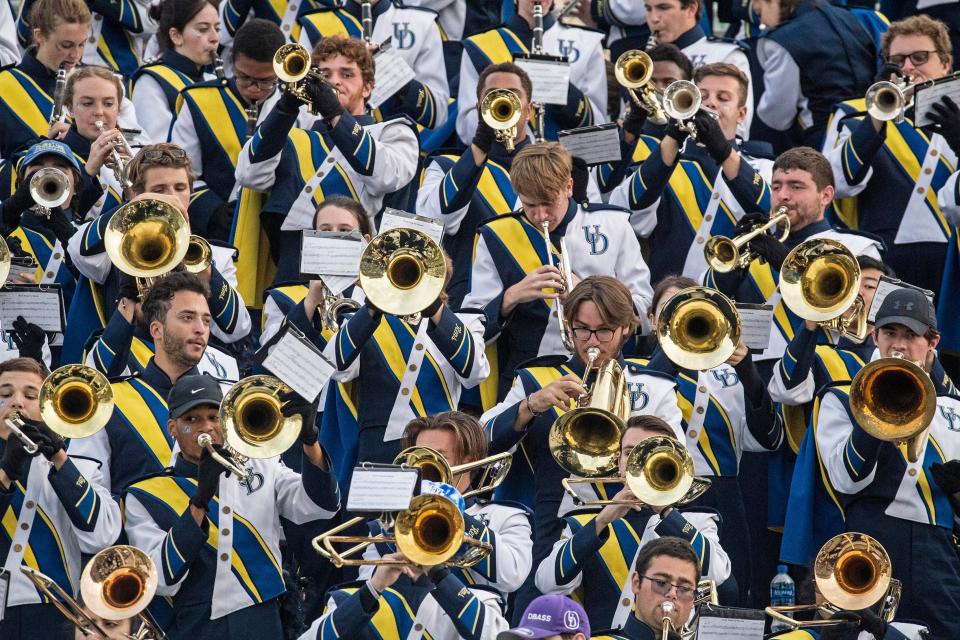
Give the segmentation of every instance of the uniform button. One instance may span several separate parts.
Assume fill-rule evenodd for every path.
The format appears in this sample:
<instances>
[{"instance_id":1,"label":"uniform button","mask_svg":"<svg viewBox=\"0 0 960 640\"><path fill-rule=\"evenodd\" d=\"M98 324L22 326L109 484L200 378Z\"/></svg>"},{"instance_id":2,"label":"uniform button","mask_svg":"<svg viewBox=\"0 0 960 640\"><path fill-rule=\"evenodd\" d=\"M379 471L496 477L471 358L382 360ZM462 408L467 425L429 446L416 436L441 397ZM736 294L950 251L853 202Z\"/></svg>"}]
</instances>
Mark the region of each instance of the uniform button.
<instances>
[{"instance_id":1,"label":"uniform button","mask_svg":"<svg viewBox=\"0 0 960 640\"><path fill-rule=\"evenodd\" d=\"M697 237L696 240L697 244L703 244L705 240L703 237Z\"/></svg>"},{"instance_id":2,"label":"uniform button","mask_svg":"<svg viewBox=\"0 0 960 640\"><path fill-rule=\"evenodd\" d=\"M323 174L325 173L321 170L317 172L317 178L323 178L325 174Z\"/></svg>"},{"instance_id":3,"label":"uniform button","mask_svg":"<svg viewBox=\"0 0 960 640\"><path fill-rule=\"evenodd\" d=\"M912 468L908 470L908 474L912 477L917 475L917 470L914 468Z\"/></svg>"},{"instance_id":4,"label":"uniform button","mask_svg":"<svg viewBox=\"0 0 960 640\"><path fill-rule=\"evenodd\" d=\"M417 365L415 364L411 364L409 367L410 371L416 371L417 369Z\"/></svg>"},{"instance_id":5,"label":"uniform button","mask_svg":"<svg viewBox=\"0 0 960 640\"><path fill-rule=\"evenodd\" d=\"M932 168L928 167L924 169L924 173L928 175L932 173Z\"/></svg>"},{"instance_id":6,"label":"uniform button","mask_svg":"<svg viewBox=\"0 0 960 640\"><path fill-rule=\"evenodd\" d=\"M708 222L710 222L713 218L713 216L709 214L704 216L704 220Z\"/></svg>"},{"instance_id":7,"label":"uniform button","mask_svg":"<svg viewBox=\"0 0 960 640\"><path fill-rule=\"evenodd\" d=\"M700 406L699 405L696 409L696 412L699 414L703 414L704 412L704 407Z\"/></svg>"},{"instance_id":8,"label":"uniform button","mask_svg":"<svg viewBox=\"0 0 960 640\"><path fill-rule=\"evenodd\" d=\"M54 253L53 256L54 260L58 260L62 257L60 253L58 252L56 253Z\"/></svg>"},{"instance_id":9,"label":"uniform button","mask_svg":"<svg viewBox=\"0 0 960 640\"><path fill-rule=\"evenodd\" d=\"M930 151L930 155L933 156L937 156L938 154L938 150L936 149L931 149Z\"/></svg>"},{"instance_id":10,"label":"uniform button","mask_svg":"<svg viewBox=\"0 0 960 640\"><path fill-rule=\"evenodd\" d=\"M36 506L35 505L34 501L30 500L29 500L25 503L25 507L28 509L32 509Z\"/></svg>"},{"instance_id":11,"label":"uniform button","mask_svg":"<svg viewBox=\"0 0 960 640\"><path fill-rule=\"evenodd\" d=\"M704 393L708 390L707 389L705 386L701 385L702 386L699 386L698 390L700 393Z\"/></svg>"},{"instance_id":12,"label":"uniform button","mask_svg":"<svg viewBox=\"0 0 960 640\"><path fill-rule=\"evenodd\" d=\"M13 550L18 553L22 551L23 546L19 544L16 544L13 546Z\"/></svg>"},{"instance_id":13,"label":"uniform button","mask_svg":"<svg viewBox=\"0 0 960 640\"><path fill-rule=\"evenodd\" d=\"M308 185L304 189L305 192L308 193L308 194L312 192L312 187Z\"/></svg>"},{"instance_id":14,"label":"uniform button","mask_svg":"<svg viewBox=\"0 0 960 640\"><path fill-rule=\"evenodd\" d=\"M406 396L408 396L410 392L408 388L402 388L401 391L401 395Z\"/></svg>"},{"instance_id":15,"label":"uniform button","mask_svg":"<svg viewBox=\"0 0 960 640\"><path fill-rule=\"evenodd\" d=\"M688 436L693 439L697 437L697 432L694 430L692 430L688 432Z\"/></svg>"},{"instance_id":16,"label":"uniform button","mask_svg":"<svg viewBox=\"0 0 960 640\"><path fill-rule=\"evenodd\" d=\"M23 523L21 523L21 529L25 531L29 529L29 524L25 522Z\"/></svg>"},{"instance_id":17,"label":"uniform button","mask_svg":"<svg viewBox=\"0 0 960 640\"><path fill-rule=\"evenodd\" d=\"M231 508L228 506L226 506L222 508L222 513L224 514L228 514L231 512Z\"/></svg>"},{"instance_id":18,"label":"uniform button","mask_svg":"<svg viewBox=\"0 0 960 640\"><path fill-rule=\"evenodd\" d=\"M718 197L720 197L718 192L714 192L711 197L715 200L720 198Z\"/></svg>"},{"instance_id":19,"label":"uniform button","mask_svg":"<svg viewBox=\"0 0 960 640\"><path fill-rule=\"evenodd\" d=\"M290 31L291 27L290 25L283 25L283 30L286 31Z\"/></svg>"},{"instance_id":20,"label":"uniform button","mask_svg":"<svg viewBox=\"0 0 960 640\"><path fill-rule=\"evenodd\" d=\"M419 623L415 624L414 628L416 631L420 631L423 629L423 625Z\"/></svg>"},{"instance_id":21,"label":"uniform button","mask_svg":"<svg viewBox=\"0 0 960 640\"><path fill-rule=\"evenodd\" d=\"M227 553L224 553L220 555L220 560L225 562L228 561L229 557Z\"/></svg>"},{"instance_id":22,"label":"uniform button","mask_svg":"<svg viewBox=\"0 0 960 640\"><path fill-rule=\"evenodd\" d=\"M917 193L919 194L923 194L925 191L926 190L922 187L917 187Z\"/></svg>"},{"instance_id":23,"label":"uniform button","mask_svg":"<svg viewBox=\"0 0 960 640\"><path fill-rule=\"evenodd\" d=\"M47 271L46 273L46 277L51 278L53 278L55 275L56 274L52 271Z\"/></svg>"},{"instance_id":24,"label":"uniform button","mask_svg":"<svg viewBox=\"0 0 960 640\"><path fill-rule=\"evenodd\" d=\"M221 532L223 536L229 536L230 534L230 529L228 528L223 528Z\"/></svg>"},{"instance_id":25,"label":"uniform button","mask_svg":"<svg viewBox=\"0 0 960 640\"><path fill-rule=\"evenodd\" d=\"M622 605L624 606L628 606L631 604L630 599L627 598L623 598L622 601Z\"/></svg>"},{"instance_id":26,"label":"uniform button","mask_svg":"<svg viewBox=\"0 0 960 640\"><path fill-rule=\"evenodd\" d=\"M326 161L332 164L336 162L336 160L335 158L331 156L332 157L328 157Z\"/></svg>"},{"instance_id":27,"label":"uniform button","mask_svg":"<svg viewBox=\"0 0 960 640\"><path fill-rule=\"evenodd\" d=\"M419 351L422 351L424 347L423 344L418 343L418 344L415 345L415 349Z\"/></svg>"}]
</instances>

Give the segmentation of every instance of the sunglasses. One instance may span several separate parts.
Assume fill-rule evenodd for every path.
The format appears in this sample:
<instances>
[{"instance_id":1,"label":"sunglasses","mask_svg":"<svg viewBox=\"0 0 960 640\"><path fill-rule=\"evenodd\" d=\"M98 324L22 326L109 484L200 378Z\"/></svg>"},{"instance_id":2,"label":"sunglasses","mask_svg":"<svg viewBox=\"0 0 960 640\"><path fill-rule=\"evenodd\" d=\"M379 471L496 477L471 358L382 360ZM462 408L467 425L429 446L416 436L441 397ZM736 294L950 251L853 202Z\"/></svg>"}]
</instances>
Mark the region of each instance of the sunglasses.
<instances>
[{"instance_id":1,"label":"sunglasses","mask_svg":"<svg viewBox=\"0 0 960 640\"><path fill-rule=\"evenodd\" d=\"M177 162L185 160L188 157L186 151L180 148L175 147L171 148L166 148L162 149L152 148L142 149L143 159L150 162L158 162L162 163L169 162Z\"/></svg>"}]
</instances>

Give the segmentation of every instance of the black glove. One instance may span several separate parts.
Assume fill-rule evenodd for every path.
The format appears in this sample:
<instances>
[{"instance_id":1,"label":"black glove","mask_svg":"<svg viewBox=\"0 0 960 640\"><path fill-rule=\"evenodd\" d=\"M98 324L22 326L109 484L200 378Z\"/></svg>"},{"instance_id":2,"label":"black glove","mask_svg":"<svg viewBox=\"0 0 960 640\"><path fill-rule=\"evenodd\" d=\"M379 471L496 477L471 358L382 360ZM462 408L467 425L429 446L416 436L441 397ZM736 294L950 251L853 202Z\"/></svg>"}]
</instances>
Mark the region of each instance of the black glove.
<instances>
[{"instance_id":1,"label":"black glove","mask_svg":"<svg viewBox=\"0 0 960 640\"><path fill-rule=\"evenodd\" d=\"M306 91L315 109L323 119L328 121L342 113L343 109L336 92L330 84L314 79L306 83Z\"/></svg>"},{"instance_id":2,"label":"black glove","mask_svg":"<svg viewBox=\"0 0 960 640\"><path fill-rule=\"evenodd\" d=\"M279 398L282 403L281 412L284 417L291 417L299 414L302 419L300 442L305 445L310 446L316 443L318 439L317 418L317 403L308 401L299 394L292 390L289 392L281 393Z\"/></svg>"},{"instance_id":3,"label":"black glove","mask_svg":"<svg viewBox=\"0 0 960 640\"><path fill-rule=\"evenodd\" d=\"M623 120L622 129L626 132L636 137L639 137L646 122L648 114L645 110L633 103Z\"/></svg>"},{"instance_id":4,"label":"black glove","mask_svg":"<svg viewBox=\"0 0 960 640\"><path fill-rule=\"evenodd\" d=\"M421 315L425 318L430 318L440 309L444 302L441 296L437 298L437 299L422 311Z\"/></svg>"},{"instance_id":5,"label":"black glove","mask_svg":"<svg viewBox=\"0 0 960 640\"><path fill-rule=\"evenodd\" d=\"M118 272L118 299L125 298L135 301L139 300L140 294L139 287L138 289L136 278L122 272Z\"/></svg>"},{"instance_id":6,"label":"black glove","mask_svg":"<svg viewBox=\"0 0 960 640\"><path fill-rule=\"evenodd\" d=\"M750 249L763 258L775 269L779 271L790 251L778 240L768 233L762 233L749 242Z\"/></svg>"},{"instance_id":7,"label":"black glove","mask_svg":"<svg viewBox=\"0 0 960 640\"><path fill-rule=\"evenodd\" d=\"M52 209L49 220L48 226L65 249L69 241L77 229L70 220L64 209L60 207Z\"/></svg>"},{"instance_id":8,"label":"black glove","mask_svg":"<svg viewBox=\"0 0 960 640\"><path fill-rule=\"evenodd\" d=\"M50 461L57 453L65 448L63 437L51 430L46 424L41 421L35 421L27 418L21 415L21 419L24 424L22 430L33 442L37 444L39 453Z\"/></svg>"},{"instance_id":9,"label":"black glove","mask_svg":"<svg viewBox=\"0 0 960 640\"><path fill-rule=\"evenodd\" d=\"M277 102L276 107L279 112L289 115L296 115L304 102L299 96L292 93L290 91L284 90Z\"/></svg>"},{"instance_id":10,"label":"black glove","mask_svg":"<svg viewBox=\"0 0 960 640\"><path fill-rule=\"evenodd\" d=\"M930 467L935 481L940 488L949 496L960 491L960 460L951 460L941 464L935 463Z\"/></svg>"},{"instance_id":11,"label":"black glove","mask_svg":"<svg viewBox=\"0 0 960 640\"><path fill-rule=\"evenodd\" d=\"M208 450L203 449L198 466L198 485L190 500L190 504L204 511L208 510L209 503L217 493L220 476L227 470L213 458ZM223 456L228 455L221 445L213 445L214 449Z\"/></svg>"},{"instance_id":12,"label":"black glove","mask_svg":"<svg viewBox=\"0 0 960 640\"><path fill-rule=\"evenodd\" d=\"M18 316L16 320L13 322L11 336L18 349L20 357L32 358L38 362L43 362L42 350L45 339L45 332L38 325L27 322L23 316Z\"/></svg>"},{"instance_id":13,"label":"black glove","mask_svg":"<svg viewBox=\"0 0 960 640\"><path fill-rule=\"evenodd\" d=\"M32 455L26 451L22 442L18 437L10 433L7 438L2 458L0 458L0 470L3 470L12 481L16 481L22 478L26 468L26 464Z\"/></svg>"},{"instance_id":14,"label":"black glove","mask_svg":"<svg viewBox=\"0 0 960 640\"><path fill-rule=\"evenodd\" d=\"M496 138L496 132L485 122L483 118L478 118L478 123L476 131L471 143L477 146L483 153L488 154Z\"/></svg>"},{"instance_id":15,"label":"black glove","mask_svg":"<svg viewBox=\"0 0 960 640\"><path fill-rule=\"evenodd\" d=\"M877 73L874 79L874 83L883 81L890 82L892 77L899 79L902 79L904 75L901 67L890 63L885 63Z\"/></svg>"},{"instance_id":16,"label":"black glove","mask_svg":"<svg viewBox=\"0 0 960 640\"><path fill-rule=\"evenodd\" d=\"M718 164L722 164L732 152L732 146L721 129L719 121L704 111L700 111L692 118L697 131L696 140L704 146L707 152Z\"/></svg>"},{"instance_id":17,"label":"black glove","mask_svg":"<svg viewBox=\"0 0 960 640\"><path fill-rule=\"evenodd\" d=\"M572 156L572 177L573 181L572 192L572 196L577 203L582 203L588 201L589 167L585 160L576 156Z\"/></svg>"},{"instance_id":18,"label":"black glove","mask_svg":"<svg viewBox=\"0 0 960 640\"><path fill-rule=\"evenodd\" d=\"M28 177L23 177L20 181L15 192L3 202L3 223L7 228L12 230L19 226L21 214L35 204L30 192L30 181Z\"/></svg>"},{"instance_id":19,"label":"black glove","mask_svg":"<svg viewBox=\"0 0 960 640\"><path fill-rule=\"evenodd\" d=\"M748 213L743 216L736 224L733 230L733 238L750 232L755 227L765 223L770 219L767 215L760 213Z\"/></svg>"},{"instance_id":20,"label":"black glove","mask_svg":"<svg viewBox=\"0 0 960 640\"><path fill-rule=\"evenodd\" d=\"M887 631L888 623L879 617L875 612L870 609L865 609L858 611L841 611L835 614L831 618L832 622L840 620L847 621L855 628L859 630L868 632L878 639L882 639L885 635Z\"/></svg>"},{"instance_id":21,"label":"black glove","mask_svg":"<svg viewBox=\"0 0 960 640\"><path fill-rule=\"evenodd\" d=\"M689 132L684 128L680 128L680 123L672 118L667 125L665 130L664 135L673 138L682 147L683 143L689 135Z\"/></svg>"},{"instance_id":22,"label":"black glove","mask_svg":"<svg viewBox=\"0 0 960 640\"><path fill-rule=\"evenodd\" d=\"M929 116L933 123L930 128L935 132L940 134L955 153L960 155L960 109L954 101L948 96L944 96L939 103L933 103Z\"/></svg>"}]
</instances>

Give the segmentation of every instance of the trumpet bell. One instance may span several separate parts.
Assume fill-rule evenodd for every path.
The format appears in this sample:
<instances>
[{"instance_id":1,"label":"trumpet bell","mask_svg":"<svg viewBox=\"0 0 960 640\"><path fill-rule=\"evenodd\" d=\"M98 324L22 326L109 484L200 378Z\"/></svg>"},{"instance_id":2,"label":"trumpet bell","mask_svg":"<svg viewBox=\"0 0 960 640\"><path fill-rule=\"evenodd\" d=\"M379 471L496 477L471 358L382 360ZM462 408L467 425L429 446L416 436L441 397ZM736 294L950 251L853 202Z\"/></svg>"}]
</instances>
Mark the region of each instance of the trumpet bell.
<instances>
[{"instance_id":1,"label":"trumpet bell","mask_svg":"<svg viewBox=\"0 0 960 640\"><path fill-rule=\"evenodd\" d=\"M641 441L632 451L627 461L625 477L627 486L639 501L653 507L664 507L680 503L687 496L694 484L694 471L692 457L680 443L672 438L664 436L655 436Z\"/></svg>"},{"instance_id":2,"label":"trumpet bell","mask_svg":"<svg viewBox=\"0 0 960 640\"><path fill-rule=\"evenodd\" d=\"M687 120L693 117L700 108L702 100L700 91L694 83L684 80L678 80L668 85L664 91L662 103L664 111L673 120Z\"/></svg>"},{"instance_id":3,"label":"trumpet bell","mask_svg":"<svg viewBox=\"0 0 960 640\"><path fill-rule=\"evenodd\" d=\"M658 341L666 356L673 362L682 367L697 370L706 370L721 364L731 357L740 341L741 331L739 315L733 302L718 291L704 287L691 287L678 292L668 300L660 313L656 329Z\"/></svg>"},{"instance_id":4,"label":"trumpet bell","mask_svg":"<svg viewBox=\"0 0 960 640\"><path fill-rule=\"evenodd\" d=\"M364 293L373 305L387 313L399 316L411 315L422 311L433 303L443 291L447 275L445 259L441 247L423 232L406 228L394 228L380 234L371 241L362 254L359 269L359 280Z\"/></svg>"},{"instance_id":5,"label":"trumpet bell","mask_svg":"<svg viewBox=\"0 0 960 640\"><path fill-rule=\"evenodd\" d=\"M483 120L494 130L509 130L514 128L520 120L522 115L522 103L514 91L507 89L494 89L486 94L482 100L479 108L479 112Z\"/></svg>"},{"instance_id":6,"label":"trumpet bell","mask_svg":"<svg viewBox=\"0 0 960 640\"><path fill-rule=\"evenodd\" d=\"M280 455L295 443L300 434L302 419L299 415L291 417L283 417L279 395L293 390L275 377L267 375L254 375L239 381L225 394L220 407L220 420L224 443L237 453L248 458L268 458Z\"/></svg>"},{"instance_id":7,"label":"trumpet bell","mask_svg":"<svg viewBox=\"0 0 960 640\"><path fill-rule=\"evenodd\" d=\"M705 253L709 266L715 271L721 273L727 273L736 269L741 259L739 248L733 240L724 236L713 236L707 240L705 247Z\"/></svg>"},{"instance_id":8,"label":"trumpet bell","mask_svg":"<svg viewBox=\"0 0 960 640\"><path fill-rule=\"evenodd\" d=\"M906 105L906 99L904 93L898 85L888 81L880 81L870 86L865 95L866 110L870 116L879 121L891 121L900 117Z\"/></svg>"},{"instance_id":9,"label":"trumpet bell","mask_svg":"<svg viewBox=\"0 0 960 640\"><path fill-rule=\"evenodd\" d=\"M294 43L289 43L280 47L275 53L272 63L274 72L279 81L286 83L295 83L306 77L309 72L311 64L310 54L304 46Z\"/></svg>"},{"instance_id":10,"label":"trumpet bell","mask_svg":"<svg viewBox=\"0 0 960 640\"><path fill-rule=\"evenodd\" d=\"M105 549L93 556L83 571L80 585L84 603L92 612L104 619L117 620L133 617L145 609L150 603L156 591L158 583L158 574L154 564L147 554L135 547L126 545L116 545Z\"/></svg>"},{"instance_id":11,"label":"trumpet bell","mask_svg":"<svg viewBox=\"0 0 960 640\"><path fill-rule=\"evenodd\" d=\"M164 275L181 263L187 251L190 235L188 223L177 208L160 200L146 199L133 201L120 207L111 217L104 235L104 241L106 252L115 266L128 275L147 278Z\"/></svg>"},{"instance_id":12,"label":"trumpet bell","mask_svg":"<svg viewBox=\"0 0 960 640\"><path fill-rule=\"evenodd\" d=\"M837 535L826 542L818 553L814 563L814 574L816 583L821 593L830 603L843 610L859 610L874 606L887 592L892 578L892 568L889 556L881 544L866 534L852 532Z\"/></svg>"},{"instance_id":13,"label":"trumpet bell","mask_svg":"<svg viewBox=\"0 0 960 640\"><path fill-rule=\"evenodd\" d=\"M51 209L64 205L69 199L71 195L69 177L62 171L54 167L44 167L37 171L30 179L29 191L32 198L38 205L46 209Z\"/></svg>"},{"instance_id":14,"label":"trumpet bell","mask_svg":"<svg viewBox=\"0 0 960 640\"><path fill-rule=\"evenodd\" d=\"M861 273L856 258L842 243L829 239L811 239L798 244L787 256L780 271L780 291L785 304L801 318L814 322L824 322L842 315L853 303L859 294Z\"/></svg>"},{"instance_id":15,"label":"trumpet bell","mask_svg":"<svg viewBox=\"0 0 960 640\"><path fill-rule=\"evenodd\" d=\"M183 260L184 267L187 272L196 274L201 273L212 265L212 249L209 243L202 236L192 235L189 238L188 247Z\"/></svg>"},{"instance_id":16,"label":"trumpet bell","mask_svg":"<svg viewBox=\"0 0 960 640\"><path fill-rule=\"evenodd\" d=\"M112 389L106 376L91 367L76 364L59 367L46 378L41 386L38 400L40 409L41 419L54 431L65 438L82 438L94 434L105 426L113 413L114 402Z\"/></svg>"},{"instance_id":17,"label":"trumpet bell","mask_svg":"<svg viewBox=\"0 0 960 640\"><path fill-rule=\"evenodd\" d=\"M412 498L408 509L398 515L394 528L397 547L412 563L425 566L432 566L444 563L458 552L463 541L465 528L463 518L459 510L450 500L434 494L424 494Z\"/></svg>"},{"instance_id":18,"label":"trumpet bell","mask_svg":"<svg viewBox=\"0 0 960 640\"><path fill-rule=\"evenodd\" d=\"M647 53L641 50L630 50L621 54L615 62L614 71L617 82L626 89L638 89L647 85L652 77L653 69L653 61Z\"/></svg>"},{"instance_id":19,"label":"trumpet bell","mask_svg":"<svg viewBox=\"0 0 960 640\"><path fill-rule=\"evenodd\" d=\"M869 435L884 441L908 444L908 454L911 461L918 460L921 445L926 445L921 437L933 419L936 408L936 393L931 379L919 365L900 356L894 356L870 362L857 373L851 384L849 395L849 403L852 415L857 422Z\"/></svg>"}]
</instances>

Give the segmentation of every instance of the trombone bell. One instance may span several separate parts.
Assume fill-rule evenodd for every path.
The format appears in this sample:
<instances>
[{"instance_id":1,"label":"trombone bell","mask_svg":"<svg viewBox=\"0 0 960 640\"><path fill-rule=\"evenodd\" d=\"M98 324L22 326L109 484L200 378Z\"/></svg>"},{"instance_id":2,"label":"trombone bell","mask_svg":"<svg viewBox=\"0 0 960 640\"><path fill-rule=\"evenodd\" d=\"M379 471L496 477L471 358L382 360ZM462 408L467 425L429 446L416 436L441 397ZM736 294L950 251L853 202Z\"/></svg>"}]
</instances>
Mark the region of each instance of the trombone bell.
<instances>
[{"instance_id":1,"label":"trombone bell","mask_svg":"<svg viewBox=\"0 0 960 640\"><path fill-rule=\"evenodd\" d=\"M102 550L93 557L83 571L80 588L84 603L92 612L104 619L117 620L132 617L138 614L148 606L156 591L158 583L158 574L153 562L144 552L135 547L124 545L116 545Z\"/></svg>"},{"instance_id":2,"label":"trombone bell","mask_svg":"<svg viewBox=\"0 0 960 640\"><path fill-rule=\"evenodd\" d=\"M637 49L628 51L619 56L615 63L614 71L617 82L626 89L633 90L643 87L649 83L654 69L653 62L649 55L644 51Z\"/></svg>"},{"instance_id":3,"label":"trombone bell","mask_svg":"<svg viewBox=\"0 0 960 640\"><path fill-rule=\"evenodd\" d=\"M104 235L105 249L112 262L119 269L130 276L146 278L164 275L181 263L187 252L190 235L188 223L177 208L160 200L145 199L133 201L120 207L111 217Z\"/></svg>"},{"instance_id":4,"label":"trombone bell","mask_svg":"<svg viewBox=\"0 0 960 640\"><path fill-rule=\"evenodd\" d=\"M183 260L184 267L187 272L198 274L203 272L212 265L212 249L209 243L202 236L192 235L189 238L187 251Z\"/></svg>"},{"instance_id":5,"label":"trombone bell","mask_svg":"<svg viewBox=\"0 0 960 640\"><path fill-rule=\"evenodd\" d=\"M413 563L428 566L441 564L456 554L462 543L465 528L462 516L456 506L450 500L430 494L412 497L409 508L398 515L395 525L395 531L397 548Z\"/></svg>"},{"instance_id":6,"label":"trombone bell","mask_svg":"<svg viewBox=\"0 0 960 640\"><path fill-rule=\"evenodd\" d=\"M639 501L653 507L664 507L680 503L687 495L694 483L693 459L683 446L673 438L662 436L655 436L644 440L635 447L628 458L625 479L626 484Z\"/></svg>"},{"instance_id":7,"label":"trombone bell","mask_svg":"<svg viewBox=\"0 0 960 640\"><path fill-rule=\"evenodd\" d=\"M279 395L292 391L288 386L275 377L267 375L254 375L239 381L226 393L221 403L219 415L224 443L239 454L248 458L268 458L280 455L296 442L301 429L302 419L299 415L290 417L283 417Z\"/></svg>"},{"instance_id":8,"label":"trombone bell","mask_svg":"<svg viewBox=\"0 0 960 640\"><path fill-rule=\"evenodd\" d=\"M522 117L522 104L516 93L509 89L494 89L486 94L481 101L478 110L481 118L490 128L494 130L497 141L504 145L508 152L512 152L514 148L514 140L517 134L517 127Z\"/></svg>"},{"instance_id":9,"label":"trombone bell","mask_svg":"<svg viewBox=\"0 0 960 640\"><path fill-rule=\"evenodd\" d=\"M829 239L811 239L798 244L787 256L780 271L780 291L785 304L801 318L814 322L825 322L842 315L850 308L859 294L861 272L855 257L843 244Z\"/></svg>"},{"instance_id":10,"label":"trombone bell","mask_svg":"<svg viewBox=\"0 0 960 640\"><path fill-rule=\"evenodd\" d=\"M39 402L41 418L53 431L67 439L87 437L97 432L107 424L113 412L114 404L113 391L107 378L100 372L90 367L75 364L62 366L54 371L44 380L39 393Z\"/></svg>"},{"instance_id":11,"label":"trombone bell","mask_svg":"<svg viewBox=\"0 0 960 640\"><path fill-rule=\"evenodd\" d=\"M870 536L860 533L844 533L836 536L827 541L818 553L814 563L815 580L823 596L832 604L844 610L859 610L872 606L880 600L887 591L891 581L892 571L890 558L882 545Z\"/></svg>"},{"instance_id":12,"label":"trombone bell","mask_svg":"<svg viewBox=\"0 0 960 640\"><path fill-rule=\"evenodd\" d=\"M395 228L377 235L365 249L361 257L359 272L360 285L371 303L386 313L399 316L405 316L421 312L437 300L445 287L447 274L445 258L439 245L423 232L406 228Z\"/></svg>"},{"instance_id":13,"label":"trombone bell","mask_svg":"<svg viewBox=\"0 0 960 640\"><path fill-rule=\"evenodd\" d=\"M661 311L656 328L657 336L665 355L673 362L682 367L697 370L706 370L721 364L731 357L740 341L741 331L739 315L733 302L718 291L704 287L691 287L677 293L669 299Z\"/></svg>"}]
</instances>

